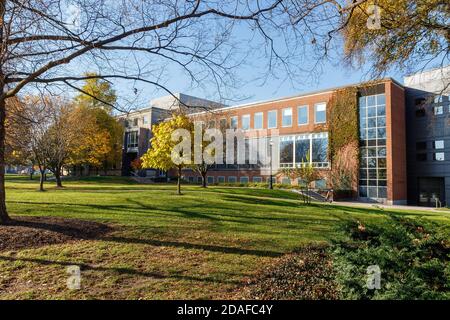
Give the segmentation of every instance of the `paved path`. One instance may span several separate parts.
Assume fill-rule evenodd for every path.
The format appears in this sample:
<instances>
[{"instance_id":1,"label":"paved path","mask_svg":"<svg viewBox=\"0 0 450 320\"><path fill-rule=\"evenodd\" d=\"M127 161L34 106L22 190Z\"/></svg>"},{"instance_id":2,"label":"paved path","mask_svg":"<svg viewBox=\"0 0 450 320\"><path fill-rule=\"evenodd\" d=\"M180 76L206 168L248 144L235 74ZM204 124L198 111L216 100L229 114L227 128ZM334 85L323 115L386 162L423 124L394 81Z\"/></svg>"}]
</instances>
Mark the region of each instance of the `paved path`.
<instances>
[{"instance_id":1,"label":"paved path","mask_svg":"<svg viewBox=\"0 0 450 320\"><path fill-rule=\"evenodd\" d=\"M346 206L354 207L373 208L381 208L389 210L390 209L400 210L421 211L430 211L444 213L446 212L450 214L450 210L440 209L439 209L432 207L413 206L397 205L388 205L373 203L354 202L348 201L336 201L331 203L331 205Z\"/></svg>"}]
</instances>

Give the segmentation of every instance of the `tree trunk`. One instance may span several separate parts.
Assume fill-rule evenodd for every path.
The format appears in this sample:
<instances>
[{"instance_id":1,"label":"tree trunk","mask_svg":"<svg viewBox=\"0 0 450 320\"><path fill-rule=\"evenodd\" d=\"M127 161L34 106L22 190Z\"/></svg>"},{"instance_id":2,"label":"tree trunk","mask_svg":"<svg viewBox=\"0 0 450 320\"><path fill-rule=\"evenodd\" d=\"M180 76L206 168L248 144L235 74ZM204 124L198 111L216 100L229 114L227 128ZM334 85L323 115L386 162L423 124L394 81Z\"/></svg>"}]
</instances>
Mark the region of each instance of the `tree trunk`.
<instances>
[{"instance_id":1,"label":"tree trunk","mask_svg":"<svg viewBox=\"0 0 450 320\"><path fill-rule=\"evenodd\" d=\"M61 175L60 176L61 172L61 169L59 168L57 168L54 173L55 175L55 176L57 187L62 188Z\"/></svg>"},{"instance_id":2,"label":"tree trunk","mask_svg":"<svg viewBox=\"0 0 450 320\"><path fill-rule=\"evenodd\" d=\"M202 172L202 187L205 188L207 187L207 183L206 176L207 173L206 172Z\"/></svg>"},{"instance_id":3,"label":"tree trunk","mask_svg":"<svg viewBox=\"0 0 450 320\"><path fill-rule=\"evenodd\" d=\"M6 206L5 195L5 120L6 112L5 108L6 106L6 102L4 98L0 98L0 224L4 224L10 220L10 218L7 212ZM0 93L3 93L3 83L1 84L2 89ZM4 82L3 81L3 75L0 81Z\"/></svg>"},{"instance_id":4,"label":"tree trunk","mask_svg":"<svg viewBox=\"0 0 450 320\"><path fill-rule=\"evenodd\" d=\"M44 187L45 175L45 170L40 170L40 180L39 191L44 191Z\"/></svg>"},{"instance_id":5,"label":"tree trunk","mask_svg":"<svg viewBox=\"0 0 450 320\"><path fill-rule=\"evenodd\" d=\"M180 195L181 195L181 175L182 171L181 167L178 167L178 171L177 184L177 194Z\"/></svg>"}]
</instances>

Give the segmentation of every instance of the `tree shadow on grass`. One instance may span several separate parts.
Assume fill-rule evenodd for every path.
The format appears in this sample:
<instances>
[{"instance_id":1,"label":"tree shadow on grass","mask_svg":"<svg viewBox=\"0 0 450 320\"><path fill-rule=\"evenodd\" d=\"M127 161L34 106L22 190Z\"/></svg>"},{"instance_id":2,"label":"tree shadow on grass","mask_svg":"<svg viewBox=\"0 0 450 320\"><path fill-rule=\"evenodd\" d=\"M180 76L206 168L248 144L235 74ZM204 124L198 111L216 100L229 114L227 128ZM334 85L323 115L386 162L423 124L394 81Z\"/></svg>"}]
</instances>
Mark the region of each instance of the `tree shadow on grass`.
<instances>
[{"instance_id":1,"label":"tree shadow on grass","mask_svg":"<svg viewBox=\"0 0 450 320\"><path fill-rule=\"evenodd\" d=\"M214 252L229 254L250 255L262 257L277 257L282 255L283 253L274 251L266 250L246 249L242 248L221 246L204 244L199 244L184 242L171 241L167 241L152 239L146 239L132 238L113 236L106 236L101 239L108 241L129 244L141 244L162 247L173 247L187 249L193 249Z\"/></svg>"},{"instance_id":2,"label":"tree shadow on grass","mask_svg":"<svg viewBox=\"0 0 450 320\"><path fill-rule=\"evenodd\" d=\"M254 205L256 204L259 205L275 206L290 207L296 207L300 206L300 202L297 203L291 200L292 201L280 200L275 200L263 199L250 196L227 195L226 195L225 194L222 198L225 200L232 202L237 202Z\"/></svg>"},{"instance_id":3,"label":"tree shadow on grass","mask_svg":"<svg viewBox=\"0 0 450 320\"><path fill-rule=\"evenodd\" d=\"M204 282L218 283L231 284L239 284L242 282L231 280L219 280L215 278L206 276L204 277L199 277L177 274L165 274L157 272L150 272L137 270L137 269L121 267L109 267L93 266L89 264L81 263L73 261L58 261L43 259L6 256L0 256L0 260L14 262L20 261L25 262L35 263L43 265L49 265L72 266L74 265L79 266L82 271L89 271L112 272L120 274L133 275L152 278L159 279L171 279Z\"/></svg>"}]
</instances>

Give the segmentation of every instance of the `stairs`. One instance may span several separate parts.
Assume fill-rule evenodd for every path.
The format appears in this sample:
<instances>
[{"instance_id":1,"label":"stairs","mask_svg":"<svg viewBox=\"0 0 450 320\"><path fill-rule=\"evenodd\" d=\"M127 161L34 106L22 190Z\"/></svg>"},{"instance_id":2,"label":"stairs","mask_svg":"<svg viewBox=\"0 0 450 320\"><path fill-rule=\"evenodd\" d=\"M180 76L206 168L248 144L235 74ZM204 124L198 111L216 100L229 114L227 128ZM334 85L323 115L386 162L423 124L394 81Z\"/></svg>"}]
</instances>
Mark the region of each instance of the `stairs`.
<instances>
[{"instance_id":1,"label":"stairs","mask_svg":"<svg viewBox=\"0 0 450 320\"><path fill-rule=\"evenodd\" d=\"M315 201L320 202L330 202L324 196L315 191L311 190L306 191L302 190L297 190L293 189L292 191L301 195L306 196L310 198Z\"/></svg>"}]
</instances>

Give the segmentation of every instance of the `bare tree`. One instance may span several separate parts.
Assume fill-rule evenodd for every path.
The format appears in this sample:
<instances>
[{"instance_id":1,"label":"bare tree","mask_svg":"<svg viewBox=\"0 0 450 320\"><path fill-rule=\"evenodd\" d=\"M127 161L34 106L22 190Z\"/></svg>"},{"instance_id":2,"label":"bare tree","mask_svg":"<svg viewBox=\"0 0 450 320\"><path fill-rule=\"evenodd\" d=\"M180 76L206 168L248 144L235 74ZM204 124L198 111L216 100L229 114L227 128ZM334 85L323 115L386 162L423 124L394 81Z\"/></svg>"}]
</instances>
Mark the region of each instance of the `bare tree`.
<instances>
[{"instance_id":1,"label":"bare tree","mask_svg":"<svg viewBox=\"0 0 450 320\"><path fill-rule=\"evenodd\" d=\"M26 97L23 102L25 107L24 110L24 115L22 124L28 128L27 135L21 138L20 140L24 146L24 148L28 150L31 163L38 166L40 173L40 179L39 190L44 192L44 182L46 179L46 173L48 166L47 155L50 149L50 145L47 140L48 130L51 125L51 118L45 103L38 97Z\"/></svg>"},{"instance_id":2,"label":"bare tree","mask_svg":"<svg viewBox=\"0 0 450 320\"><path fill-rule=\"evenodd\" d=\"M207 129L215 129L222 134L223 140L222 150L225 150L225 142L226 130L229 129L229 121L230 113L225 113L219 110L209 110L193 116L193 121L202 123L201 133L202 139L207 135ZM202 187L205 188L207 187L207 174L211 168L215 167L215 164L211 164L206 160L205 152L207 152L209 157L215 157L217 150L212 149L210 150L205 150L211 142L215 142L213 137L212 141L202 141L201 146L202 149L200 153L201 155L201 163L191 165L191 169L199 174L202 178Z\"/></svg>"}]
</instances>

